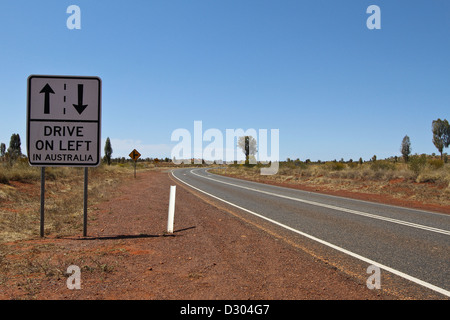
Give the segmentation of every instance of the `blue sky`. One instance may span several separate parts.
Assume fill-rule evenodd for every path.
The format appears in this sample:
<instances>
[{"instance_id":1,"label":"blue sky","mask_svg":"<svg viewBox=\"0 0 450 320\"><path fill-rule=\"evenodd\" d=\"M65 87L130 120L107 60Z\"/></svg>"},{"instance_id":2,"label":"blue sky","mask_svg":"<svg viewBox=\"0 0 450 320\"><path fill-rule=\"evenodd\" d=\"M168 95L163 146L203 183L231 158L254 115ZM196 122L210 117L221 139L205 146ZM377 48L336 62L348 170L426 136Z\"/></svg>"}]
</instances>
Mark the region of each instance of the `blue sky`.
<instances>
[{"instance_id":1,"label":"blue sky","mask_svg":"<svg viewBox=\"0 0 450 320\"><path fill-rule=\"evenodd\" d=\"M438 118L450 118L450 2L442 0L405 1L359 0L219 0L45 1L6 0L1 2L0 17L0 141L8 145L12 133L19 133L22 140L22 152L26 152L26 94L27 78L30 74L99 76L102 80L102 140L111 137L114 157L127 156L135 148L145 157L170 157L171 150L178 142L171 141L171 133L179 127L194 132L194 121L202 121L203 129L215 128L225 133L226 129L279 129L280 159L294 158L317 160L381 158L398 155L401 142L406 133L410 137L413 153L439 153L432 143L431 122ZM366 27L367 7L373 4L381 8L381 30L370 30ZM66 25L69 15L66 10L73 3L81 8L81 30L69 30Z\"/></svg>"}]
</instances>

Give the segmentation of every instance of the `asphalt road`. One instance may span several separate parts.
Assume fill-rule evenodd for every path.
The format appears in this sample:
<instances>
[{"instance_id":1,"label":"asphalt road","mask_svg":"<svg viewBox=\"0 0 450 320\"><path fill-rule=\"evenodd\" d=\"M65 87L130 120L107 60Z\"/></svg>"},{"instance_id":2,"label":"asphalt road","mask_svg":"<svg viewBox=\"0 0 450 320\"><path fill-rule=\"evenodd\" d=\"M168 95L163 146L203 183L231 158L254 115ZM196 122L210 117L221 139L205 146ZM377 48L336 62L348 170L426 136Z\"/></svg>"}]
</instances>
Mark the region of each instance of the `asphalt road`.
<instances>
[{"instance_id":1,"label":"asphalt road","mask_svg":"<svg viewBox=\"0 0 450 320\"><path fill-rule=\"evenodd\" d=\"M175 169L172 174L175 178L192 188L247 214L250 214L285 229L289 233L299 235L332 249L384 270L445 297L450 297L450 215L435 213L332 196L293 189L279 187L211 174L204 168Z\"/></svg>"}]
</instances>

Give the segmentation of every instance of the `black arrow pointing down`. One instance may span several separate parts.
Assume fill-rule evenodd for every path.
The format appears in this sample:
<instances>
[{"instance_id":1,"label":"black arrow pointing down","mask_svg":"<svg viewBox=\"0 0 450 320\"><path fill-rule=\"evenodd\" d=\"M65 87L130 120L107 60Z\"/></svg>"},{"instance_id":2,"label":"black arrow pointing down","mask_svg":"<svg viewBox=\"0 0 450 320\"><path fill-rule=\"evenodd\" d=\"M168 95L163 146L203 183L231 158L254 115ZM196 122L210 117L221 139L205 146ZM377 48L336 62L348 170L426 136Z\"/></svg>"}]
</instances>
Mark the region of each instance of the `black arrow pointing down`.
<instances>
[{"instance_id":1,"label":"black arrow pointing down","mask_svg":"<svg viewBox=\"0 0 450 320\"><path fill-rule=\"evenodd\" d=\"M81 113L85 110L88 105L83 105L83 84L78 84L78 104L73 104L73 105L79 114L81 115Z\"/></svg>"}]
</instances>

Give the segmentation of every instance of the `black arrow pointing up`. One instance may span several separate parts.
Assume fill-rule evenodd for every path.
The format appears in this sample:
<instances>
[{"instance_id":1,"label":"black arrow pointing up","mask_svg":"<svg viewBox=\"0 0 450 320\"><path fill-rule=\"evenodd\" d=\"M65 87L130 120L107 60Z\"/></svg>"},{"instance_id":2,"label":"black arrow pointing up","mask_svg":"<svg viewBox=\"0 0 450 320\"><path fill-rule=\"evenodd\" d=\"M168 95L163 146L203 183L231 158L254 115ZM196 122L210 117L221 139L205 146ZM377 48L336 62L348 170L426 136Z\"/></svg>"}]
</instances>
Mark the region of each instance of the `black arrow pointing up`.
<instances>
[{"instance_id":1,"label":"black arrow pointing up","mask_svg":"<svg viewBox=\"0 0 450 320\"><path fill-rule=\"evenodd\" d=\"M48 83L41 89L40 93L45 93L44 100L44 114L49 114L50 112L50 94L55 94L55 93Z\"/></svg>"},{"instance_id":2,"label":"black arrow pointing up","mask_svg":"<svg viewBox=\"0 0 450 320\"><path fill-rule=\"evenodd\" d=\"M78 84L78 104L72 104L80 115L85 109L88 105L83 105L83 84Z\"/></svg>"}]
</instances>

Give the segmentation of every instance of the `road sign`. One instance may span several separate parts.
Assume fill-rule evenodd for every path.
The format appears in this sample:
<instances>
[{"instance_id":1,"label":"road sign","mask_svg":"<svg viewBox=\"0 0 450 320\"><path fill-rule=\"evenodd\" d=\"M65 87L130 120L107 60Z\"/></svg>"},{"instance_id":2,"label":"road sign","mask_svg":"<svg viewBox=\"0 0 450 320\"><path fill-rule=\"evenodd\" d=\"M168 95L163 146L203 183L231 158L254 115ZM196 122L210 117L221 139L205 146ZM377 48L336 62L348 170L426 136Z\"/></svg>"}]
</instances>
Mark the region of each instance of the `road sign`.
<instances>
[{"instance_id":1,"label":"road sign","mask_svg":"<svg viewBox=\"0 0 450 320\"><path fill-rule=\"evenodd\" d=\"M135 148L129 155L132 160L137 161L141 155Z\"/></svg>"},{"instance_id":2,"label":"road sign","mask_svg":"<svg viewBox=\"0 0 450 320\"><path fill-rule=\"evenodd\" d=\"M134 160L134 176L136 179L136 163L139 158L141 155L135 148L129 155L132 160Z\"/></svg>"},{"instance_id":3,"label":"road sign","mask_svg":"<svg viewBox=\"0 0 450 320\"><path fill-rule=\"evenodd\" d=\"M100 165L101 99L101 79L97 77L30 75L28 79L27 116L27 148L29 163L33 166L79 166L84 167Z\"/></svg>"}]
</instances>

